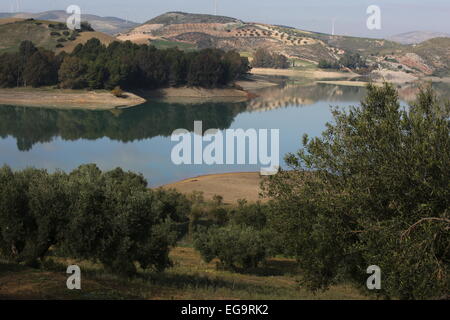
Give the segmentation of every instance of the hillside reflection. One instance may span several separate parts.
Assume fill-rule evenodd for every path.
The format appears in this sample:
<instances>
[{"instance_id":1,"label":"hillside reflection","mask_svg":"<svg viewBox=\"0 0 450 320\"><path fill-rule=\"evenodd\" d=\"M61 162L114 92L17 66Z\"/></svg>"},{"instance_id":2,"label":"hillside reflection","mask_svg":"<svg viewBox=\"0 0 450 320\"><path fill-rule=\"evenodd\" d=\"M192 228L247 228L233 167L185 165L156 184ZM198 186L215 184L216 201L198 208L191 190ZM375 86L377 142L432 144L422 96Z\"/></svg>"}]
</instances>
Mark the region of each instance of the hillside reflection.
<instances>
[{"instance_id":1,"label":"hillside reflection","mask_svg":"<svg viewBox=\"0 0 450 320\"><path fill-rule=\"evenodd\" d=\"M51 142L56 136L66 141L73 141L81 139L94 140L105 138L122 142L131 142L161 136L169 136L175 129L182 128L193 130L194 120L202 120L204 130L211 128L226 129L230 127L238 114L245 112L266 111L291 106L302 106L311 105L319 101L329 102L330 105L350 104L357 104L364 96L366 89L361 87L356 87L319 84L308 86L287 83L280 86L257 91L258 97L248 102L228 103L172 104L157 102L153 102L137 107L125 110L101 111L66 110L4 106L0 106L0 135L3 139L9 136L15 137L17 144L17 148L21 151L30 151L36 143ZM414 98L418 91L417 87L408 87L399 89L401 97L408 101ZM447 97L450 91L447 86L436 86L438 93L441 97Z\"/></svg>"}]
</instances>

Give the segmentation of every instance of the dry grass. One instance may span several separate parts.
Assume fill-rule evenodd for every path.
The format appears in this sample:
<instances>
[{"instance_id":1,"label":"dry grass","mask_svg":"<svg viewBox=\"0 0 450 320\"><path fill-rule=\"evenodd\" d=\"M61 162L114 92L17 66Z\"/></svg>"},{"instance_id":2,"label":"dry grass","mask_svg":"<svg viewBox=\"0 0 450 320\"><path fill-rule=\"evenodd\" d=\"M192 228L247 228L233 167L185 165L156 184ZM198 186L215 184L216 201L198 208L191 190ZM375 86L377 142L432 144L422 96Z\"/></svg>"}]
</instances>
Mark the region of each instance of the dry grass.
<instances>
[{"instance_id":1,"label":"dry grass","mask_svg":"<svg viewBox=\"0 0 450 320\"><path fill-rule=\"evenodd\" d=\"M71 53L75 48L78 44L82 44L86 43L89 39L95 38L99 39L102 44L107 45L115 41L119 41L117 39L107 34L100 32L95 31L93 32L84 32L80 33L76 40L65 43L63 48L57 49L57 53L64 51L68 53Z\"/></svg>"},{"instance_id":2,"label":"dry grass","mask_svg":"<svg viewBox=\"0 0 450 320\"><path fill-rule=\"evenodd\" d=\"M122 279L107 273L98 265L85 261L65 260L59 259L59 270L51 271L35 270L12 264L0 263L0 299L153 299L162 299L166 300L175 299L210 300L230 299L271 300L336 299L366 299L357 290L347 285L332 286L330 290L313 294L300 285L298 281L302 277L293 260L277 258L269 259L265 266L241 273L217 270L215 261L208 264L202 261L198 253L190 247L177 247L170 253L175 266L163 273L145 272L141 271L138 276L132 279ZM66 287L67 275L64 270L68 264L78 264L82 271L81 290L70 291Z\"/></svg>"},{"instance_id":3,"label":"dry grass","mask_svg":"<svg viewBox=\"0 0 450 320\"><path fill-rule=\"evenodd\" d=\"M175 189L180 192L185 194L189 194L195 191L202 191L206 200L211 200L214 195L221 195L223 198L225 203L232 204L236 203L240 199L245 199L250 202L255 202L262 199L259 198L261 177L258 172L253 172L249 173L230 173L209 175L193 178L170 184L163 186L166 189Z\"/></svg>"}]
</instances>

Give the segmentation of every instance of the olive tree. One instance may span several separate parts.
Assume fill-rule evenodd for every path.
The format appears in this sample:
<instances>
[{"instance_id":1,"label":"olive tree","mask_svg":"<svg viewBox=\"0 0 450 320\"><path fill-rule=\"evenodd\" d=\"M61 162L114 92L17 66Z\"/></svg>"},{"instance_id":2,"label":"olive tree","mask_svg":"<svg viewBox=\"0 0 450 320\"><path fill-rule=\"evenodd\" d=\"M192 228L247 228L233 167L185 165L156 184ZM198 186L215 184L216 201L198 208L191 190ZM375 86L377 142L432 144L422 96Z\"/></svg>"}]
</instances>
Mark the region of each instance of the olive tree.
<instances>
[{"instance_id":1,"label":"olive tree","mask_svg":"<svg viewBox=\"0 0 450 320\"><path fill-rule=\"evenodd\" d=\"M347 279L361 286L365 285L367 277L366 270L370 265L378 265L382 271L382 289L377 293L390 297L406 299L439 298L449 293L450 231L450 173L449 104L440 103L430 88L423 89L417 98L417 102L408 107L402 107L395 89L387 83L382 87L368 85L368 94L359 107L352 107L346 110L333 109L334 122L329 124L322 136L310 140L306 135L303 140L304 148L297 153L288 155L285 159L291 170L282 171L264 184L265 193L273 199L269 223L278 234L278 243L285 243L285 253L296 257L305 273L305 280L311 289L325 289L335 282Z\"/></svg>"}]
</instances>

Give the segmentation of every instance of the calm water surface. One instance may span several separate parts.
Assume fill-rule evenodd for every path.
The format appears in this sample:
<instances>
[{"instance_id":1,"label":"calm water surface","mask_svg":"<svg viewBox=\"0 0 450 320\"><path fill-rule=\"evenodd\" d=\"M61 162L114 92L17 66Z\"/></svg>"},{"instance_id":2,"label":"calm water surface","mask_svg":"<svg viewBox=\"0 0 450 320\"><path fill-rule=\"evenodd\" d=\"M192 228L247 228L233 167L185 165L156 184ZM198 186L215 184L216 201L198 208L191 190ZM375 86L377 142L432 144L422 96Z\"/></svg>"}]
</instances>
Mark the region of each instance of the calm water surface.
<instances>
[{"instance_id":1,"label":"calm water surface","mask_svg":"<svg viewBox=\"0 0 450 320\"><path fill-rule=\"evenodd\" d=\"M299 86L292 84L261 90L257 99L248 102L232 103L197 103L175 104L152 102L132 109L116 111L90 111L0 106L0 164L6 164L17 169L29 167L43 168L53 171L57 169L69 171L84 163L96 163L103 171L117 167L142 173L153 187L183 179L206 174L245 171L259 171L260 165L174 165L170 157L172 148L177 144L171 141L170 136L175 129L184 128L192 131L195 120L203 120L203 129L216 128L222 130L230 128L280 129L280 160L287 152L293 152L299 149L302 136L306 133L312 136L318 136L324 130L326 122L331 121L330 106L342 106L357 105L365 93L365 88L346 87L331 85Z\"/></svg>"}]
</instances>

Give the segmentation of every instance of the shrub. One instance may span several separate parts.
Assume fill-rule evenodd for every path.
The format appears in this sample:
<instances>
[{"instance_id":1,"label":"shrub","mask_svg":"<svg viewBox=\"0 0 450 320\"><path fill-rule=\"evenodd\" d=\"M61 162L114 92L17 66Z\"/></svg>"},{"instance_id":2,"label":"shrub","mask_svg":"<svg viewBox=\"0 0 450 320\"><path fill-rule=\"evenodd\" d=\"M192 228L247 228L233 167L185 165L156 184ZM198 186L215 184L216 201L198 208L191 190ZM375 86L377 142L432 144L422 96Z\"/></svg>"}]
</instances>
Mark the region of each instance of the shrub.
<instances>
[{"instance_id":1,"label":"shrub","mask_svg":"<svg viewBox=\"0 0 450 320\"><path fill-rule=\"evenodd\" d=\"M254 53L254 58L252 64L253 67L262 68L268 68L287 69L290 65L288 59L284 55L275 53L271 53L264 49L259 49Z\"/></svg>"},{"instance_id":2,"label":"shrub","mask_svg":"<svg viewBox=\"0 0 450 320\"><path fill-rule=\"evenodd\" d=\"M319 61L318 67L324 69L339 69L340 67L339 63L332 61L330 61L324 60L323 59Z\"/></svg>"},{"instance_id":3,"label":"shrub","mask_svg":"<svg viewBox=\"0 0 450 320\"><path fill-rule=\"evenodd\" d=\"M121 86L116 86L111 92L114 96L119 98L123 98L125 97L124 92L120 87Z\"/></svg>"},{"instance_id":4,"label":"shrub","mask_svg":"<svg viewBox=\"0 0 450 320\"><path fill-rule=\"evenodd\" d=\"M208 229L200 228L194 235L194 246L200 253L205 262L211 262L213 259L218 258L222 266L229 269L235 269L241 267L245 269L255 267L266 258L266 247L261 233L250 227L230 225L225 227L212 227Z\"/></svg>"}]
</instances>

